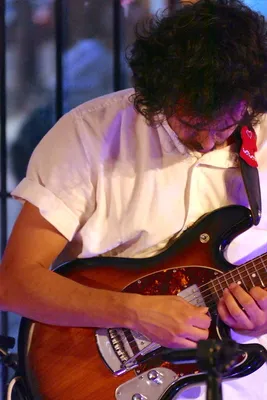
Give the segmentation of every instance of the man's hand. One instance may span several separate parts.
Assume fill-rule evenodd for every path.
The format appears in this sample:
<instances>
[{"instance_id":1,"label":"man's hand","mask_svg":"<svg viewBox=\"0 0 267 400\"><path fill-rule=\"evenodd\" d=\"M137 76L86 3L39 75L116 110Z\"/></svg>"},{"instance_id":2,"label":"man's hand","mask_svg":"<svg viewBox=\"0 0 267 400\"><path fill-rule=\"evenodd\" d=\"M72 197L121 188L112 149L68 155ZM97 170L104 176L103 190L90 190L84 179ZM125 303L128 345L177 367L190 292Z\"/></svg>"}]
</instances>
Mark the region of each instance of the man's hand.
<instances>
[{"instance_id":1,"label":"man's hand","mask_svg":"<svg viewBox=\"0 0 267 400\"><path fill-rule=\"evenodd\" d=\"M197 307L189 303L179 296L139 296L135 305L137 319L131 328L136 330L146 336L151 340L163 346L175 348L184 347L196 347L197 342L201 339L207 339L209 335L209 328L211 321L210 317L207 315L208 307Z\"/></svg>"},{"instance_id":2,"label":"man's hand","mask_svg":"<svg viewBox=\"0 0 267 400\"><path fill-rule=\"evenodd\" d=\"M234 283L229 286L229 289L225 289L223 295L218 304L218 312L220 317L228 326L242 334L255 337L267 333L267 291L259 287L253 287L248 293L239 285Z\"/></svg>"}]
</instances>

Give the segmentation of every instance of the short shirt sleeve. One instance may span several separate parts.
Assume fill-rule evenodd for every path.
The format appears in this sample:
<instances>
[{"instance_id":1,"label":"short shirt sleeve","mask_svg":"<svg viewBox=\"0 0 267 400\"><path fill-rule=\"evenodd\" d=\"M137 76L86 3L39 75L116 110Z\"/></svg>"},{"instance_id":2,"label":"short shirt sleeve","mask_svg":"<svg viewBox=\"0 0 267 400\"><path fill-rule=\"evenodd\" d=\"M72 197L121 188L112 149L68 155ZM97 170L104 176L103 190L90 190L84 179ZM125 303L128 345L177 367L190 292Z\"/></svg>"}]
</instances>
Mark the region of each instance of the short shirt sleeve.
<instances>
[{"instance_id":1,"label":"short shirt sleeve","mask_svg":"<svg viewBox=\"0 0 267 400\"><path fill-rule=\"evenodd\" d=\"M64 115L44 137L35 149L31 157L28 167L26 176L12 192L12 196L23 202L27 201L39 208L41 215L48 221L62 234L70 241L85 221L92 213L95 206L94 193L91 177L90 161L84 147L83 139L79 127L79 117L72 112Z\"/></svg>"}]
</instances>

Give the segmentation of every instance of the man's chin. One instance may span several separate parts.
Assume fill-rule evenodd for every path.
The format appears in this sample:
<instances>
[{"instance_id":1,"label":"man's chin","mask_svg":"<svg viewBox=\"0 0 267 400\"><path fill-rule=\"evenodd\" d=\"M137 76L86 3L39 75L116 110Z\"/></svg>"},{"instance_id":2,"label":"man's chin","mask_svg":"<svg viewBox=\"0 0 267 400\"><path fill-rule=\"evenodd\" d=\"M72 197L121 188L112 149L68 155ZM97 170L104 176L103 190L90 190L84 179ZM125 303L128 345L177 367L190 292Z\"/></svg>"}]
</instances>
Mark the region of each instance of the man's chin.
<instances>
[{"instance_id":1,"label":"man's chin","mask_svg":"<svg viewBox=\"0 0 267 400\"><path fill-rule=\"evenodd\" d=\"M197 144L196 145L186 144L184 145L190 150L198 152L202 154L205 154L212 151L216 149L215 146L213 148L209 149L203 149L203 147Z\"/></svg>"}]
</instances>

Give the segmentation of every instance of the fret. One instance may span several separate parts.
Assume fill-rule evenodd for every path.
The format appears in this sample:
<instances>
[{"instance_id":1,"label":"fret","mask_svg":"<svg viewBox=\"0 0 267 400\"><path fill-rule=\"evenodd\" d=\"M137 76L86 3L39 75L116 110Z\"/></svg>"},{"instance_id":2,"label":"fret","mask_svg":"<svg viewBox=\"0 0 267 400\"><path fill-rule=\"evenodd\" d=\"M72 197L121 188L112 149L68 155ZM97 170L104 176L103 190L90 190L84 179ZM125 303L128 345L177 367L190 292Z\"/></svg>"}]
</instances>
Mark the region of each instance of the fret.
<instances>
[{"instance_id":1,"label":"fret","mask_svg":"<svg viewBox=\"0 0 267 400\"><path fill-rule=\"evenodd\" d=\"M224 279L226 282L227 283L226 279L225 278L225 274L221 276L217 278L216 278L220 286L220 289L222 293L221 292L220 298L222 296L224 289L224 288L221 283L221 279Z\"/></svg>"},{"instance_id":2,"label":"fret","mask_svg":"<svg viewBox=\"0 0 267 400\"><path fill-rule=\"evenodd\" d=\"M267 272L267 269L266 264L263 259L263 256L266 256L266 252L264 255L259 257L259 259L260 259L263 266L264 266L265 272Z\"/></svg>"},{"instance_id":3,"label":"fret","mask_svg":"<svg viewBox=\"0 0 267 400\"><path fill-rule=\"evenodd\" d=\"M261 272L261 279L263 280L263 284L264 286L262 287L266 287L267 280L266 277L267 270L266 265L266 261L267 260L262 257L265 256L265 258L266 258L266 254L264 254L264 255L259 257L260 264L260 268L257 268L257 271L259 275Z\"/></svg>"},{"instance_id":4,"label":"fret","mask_svg":"<svg viewBox=\"0 0 267 400\"><path fill-rule=\"evenodd\" d=\"M219 300L220 297L217 291L216 287L214 283L214 280L211 280L210 283L211 283L213 287L213 291L217 296Z\"/></svg>"},{"instance_id":5,"label":"fret","mask_svg":"<svg viewBox=\"0 0 267 400\"><path fill-rule=\"evenodd\" d=\"M240 272L240 268L237 268L237 269L241 282L244 286L246 291L248 291L248 288L244 280L243 279L243 278Z\"/></svg>"},{"instance_id":6,"label":"fret","mask_svg":"<svg viewBox=\"0 0 267 400\"><path fill-rule=\"evenodd\" d=\"M237 271L240 278L238 281L237 277L238 279L237 275L235 280L234 276L233 278L232 271L229 271L230 275L231 275L232 281L233 282L239 285L240 287L242 284L242 282L244 286L246 286L244 281L243 280L241 275L239 269L237 269L234 271L233 272Z\"/></svg>"},{"instance_id":7,"label":"fret","mask_svg":"<svg viewBox=\"0 0 267 400\"><path fill-rule=\"evenodd\" d=\"M232 272L233 271L229 271L229 272L231 276L232 282L239 284L243 283L240 281L235 281L237 280L233 277ZM239 274L240 276L240 273Z\"/></svg>"},{"instance_id":8,"label":"fret","mask_svg":"<svg viewBox=\"0 0 267 400\"><path fill-rule=\"evenodd\" d=\"M261 278L261 277L258 271L256 269L256 274L257 274L259 279L261 283L262 288L265 288L265 285Z\"/></svg>"},{"instance_id":9,"label":"fret","mask_svg":"<svg viewBox=\"0 0 267 400\"><path fill-rule=\"evenodd\" d=\"M256 268L254 260L252 260L251 263L252 263L252 267L254 268L255 273L252 274L253 279L255 275L256 278L256 276L258 277L258 281L259 283L255 285L258 286L260 282L260 286L262 287L265 287L265 285L259 273L258 268Z\"/></svg>"},{"instance_id":10,"label":"fret","mask_svg":"<svg viewBox=\"0 0 267 400\"><path fill-rule=\"evenodd\" d=\"M255 286L254 282L251 277L251 275L248 270L247 268L247 264L244 264L244 267L246 271L247 275L249 278L253 287Z\"/></svg>"},{"instance_id":11,"label":"fret","mask_svg":"<svg viewBox=\"0 0 267 400\"><path fill-rule=\"evenodd\" d=\"M234 282L233 276L231 275L231 271L228 272L224 274L224 278L226 283L226 286L229 287L229 285L233 282ZM229 279L227 279L228 277L232 279L227 280ZM230 276L229 274L230 272ZM228 281L230 280L230 282Z\"/></svg>"}]
</instances>

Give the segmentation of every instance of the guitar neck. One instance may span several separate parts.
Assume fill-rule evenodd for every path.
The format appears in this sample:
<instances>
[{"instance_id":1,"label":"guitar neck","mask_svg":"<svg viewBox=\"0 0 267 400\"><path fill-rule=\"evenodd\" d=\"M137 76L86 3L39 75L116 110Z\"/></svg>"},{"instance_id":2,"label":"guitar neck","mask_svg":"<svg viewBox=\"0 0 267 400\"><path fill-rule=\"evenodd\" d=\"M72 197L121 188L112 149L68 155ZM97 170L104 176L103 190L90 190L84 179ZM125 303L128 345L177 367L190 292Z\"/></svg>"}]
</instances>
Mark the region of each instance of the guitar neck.
<instances>
[{"instance_id":1,"label":"guitar neck","mask_svg":"<svg viewBox=\"0 0 267 400\"><path fill-rule=\"evenodd\" d=\"M236 283L240 285L248 292L253 286L259 286L263 288L267 287L267 253L263 254L250 261L243 264L238 267L223 274L218 275L218 277L212 280L208 284L208 290L207 288L207 284L199 287L199 289L202 295L203 299L207 300L208 296L211 303L211 297L213 298L212 302L216 304L218 299L221 298L224 290L226 288L232 283Z\"/></svg>"}]
</instances>

